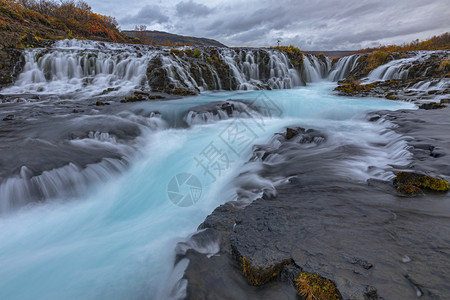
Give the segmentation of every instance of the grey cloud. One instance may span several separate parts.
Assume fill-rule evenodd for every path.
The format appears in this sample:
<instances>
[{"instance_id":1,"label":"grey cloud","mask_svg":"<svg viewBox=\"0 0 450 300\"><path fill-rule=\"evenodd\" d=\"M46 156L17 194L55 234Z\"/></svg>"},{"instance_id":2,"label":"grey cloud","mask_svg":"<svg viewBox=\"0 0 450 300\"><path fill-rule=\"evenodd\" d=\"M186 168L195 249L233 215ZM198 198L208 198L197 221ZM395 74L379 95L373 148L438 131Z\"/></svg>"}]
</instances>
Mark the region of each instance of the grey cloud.
<instances>
[{"instance_id":1,"label":"grey cloud","mask_svg":"<svg viewBox=\"0 0 450 300\"><path fill-rule=\"evenodd\" d=\"M137 14L133 16L129 15L119 20L121 24L131 24L133 25L138 24L142 24L149 25L157 23L161 24L169 22L169 17L161 11L161 9L157 6L152 5L148 5L141 8Z\"/></svg>"},{"instance_id":2,"label":"grey cloud","mask_svg":"<svg viewBox=\"0 0 450 300\"><path fill-rule=\"evenodd\" d=\"M147 0L150 5L143 8L133 16L120 16L116 12L123 12L128 7L138 7L140 2L136 0L128 0L126 7L121 0L112 0L107 7L101 0L89 0L95 11L97 3L103 9L110 9L120 21L122 28L129 28L137 24L150 25L149 29L165 30L175 33L216 39L229 46L270 46L276 44L277 39L282 39L285 45L293 44L304 50L332 50L353 49L380 44L409 42L416 38L423 39L448 31L450 24L448 13L450 6L448 0L378 0L316 0L249 0L244 2L237 0L222 1L216 0L179 0L175 3L159 0Z\"/></svg>"},{"instance_id":3,"label":"grey cloud","mask_svg":"<svg viewBox=\"0 0 450 300\"><path fill-rule=\"evenodd\" d=\"M209 15L212 11L213 10L203 4L197 3L192 0L191 0L184 2L185 1L179 2L176 6L176 11L177 15L182 17L187 16L197 17L201 16L205 16Z\"/></svg>"}]
</instances>

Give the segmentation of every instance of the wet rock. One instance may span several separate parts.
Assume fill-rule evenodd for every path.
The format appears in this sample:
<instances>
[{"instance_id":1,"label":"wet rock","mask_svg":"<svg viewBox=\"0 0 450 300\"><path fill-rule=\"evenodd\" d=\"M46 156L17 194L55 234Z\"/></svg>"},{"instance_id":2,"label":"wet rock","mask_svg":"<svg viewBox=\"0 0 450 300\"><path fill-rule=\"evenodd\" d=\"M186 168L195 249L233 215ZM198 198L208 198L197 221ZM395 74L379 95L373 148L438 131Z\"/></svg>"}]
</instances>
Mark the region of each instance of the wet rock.
<instances>
[{"instance_id":1,"label":"wet rock","mask_svg":"<svg viewBox=\"0 0 450 300\"><path fill-rule=\"evenodd\" d=\"M115 87L117 88L108 88L103 91L102 91L101 95L105 95L115 91L118 91L119 89L119 87Z\"/></svg>"},{"instance_id":2,"label":"wet rock","mask_svg":"<svg viewBox=\"0 0 450 300\"><path fill-rule=\"evenodd\" d=\"M225 227L232 230L228 239L224 238L224 249L233 248L234 259L224 265L232 265L237 273L226 274L221 271L219 275L204 277L196 275L194 267L189 276L204 286L211 287L217 282L240 282L226 286L231 290L245 291L240 294L242 299L248 298L252 291L269 288L275 283L288 282L295 285L295 280L301 272L318 273L322 277L333 281L344 299L412 299L417 296L416 285L421 289L421 293L430 297L446 299L449 295L448 280L441 275L447 272L445 256L437 245L449 228L449 221L442 217L440 206L434 205L443 201L428 201L426 213L416 213L423 210L423 201L400 201L390 182L380 188L380 184L361 184L341 178L334 168L326 168L325 165L348 156L350 149L334 149L331 154L310 149L299 143L305 133L301 132L288 140L285 132L274 135L272 144L254 146L255 156L269 160L270 164L263 164L263 169L257 174L264 178L289 178L288 183L277 185L277 196L270 199L261 198L233 212ZM431 172L448 176L449 154L436 159L430 156L431 146L448 151L447 132L447 110L430 111L406 111L378 113L384 117L400 126L395 129L414 137L410 143L414 158L414 169L429 168ZM241 280L244 276L242 260L245 256L250 264L250 273L256 283L267 278L258 272L280 264L286 259L292 261L283 266L279 276L267 279L267 283L256 287L249 285L243 289ZM404 265L400 258L405 253L414 258L414 265ZM435 193L424 194L424 199L442 199L442 195ZM409 278L414 278L414 285L404 277L404 267L408 267ZM223 215L209 218L224 222ZM210 272L216 271L223 265L213 265ZM245 282L251 283L251 279L245 276ZM283 156L278 160L269 159L277 156ZM214 228L222 228L216 223ZM294 125L289 128L298 130Z\"/></svg>"},{"instance_id":3,"label":"wet rock","mask_svg":"<svg viewBox=\"0 0 450 300\"><path fill-rule=\"evenodd\" d=\"M370 122L374 122L379 120L381 117L379 114L371 114L373 115L369 115L368 121Z\"/></svg>"},{"instance_id":4,"label":"wet rock","mask_svg":"<svg viewBox=\"0 0 450 300\"><path fill-rule=\"evenodd\" d=\"M165 89L164 92L168 94L171 94L181 96L194 96L198 94L200 90L196 90L187 88L175 88L173 89Z\"/></svg>"},{"instance_id":5,"label":"wet rock","mask_svg":"<svg viewBox=\"0 0 450 300\"><path fill-rule=\"evenodd\" d=\"M239 256L239 260L241 261L242 271L243 273L253 286L257 286L262 285L279 277L285 265L291 264L292 260L293 259L287 258L280 260L274 259L271 263L265 264L259 264L252 259L251 257Z\"/></svg>"},{"instance_id":6,"label":"wet rock","mask_svg":"<svg viewBox=\"0 0 450 300\"><path fill-rule=\"evenodd\" d=\"M284 136L286 140L290 140L303 144L310 143L314 143L319 144L325 140L326 138L324 134L316 130L312 129L305 130L307 129L300 127L287 127Z\"/></svg>"},{"instance_id":7,"label":"wet rock","mask_svg":"<svg viewBox=\"0 0 450 300\"><path fill-rule=\"evenodd\" d=\"M419 188L413 185L401 185L397 187L397 190L401 193L410 196L414 196L423 194L423 191Z\"/></svg>"},{"instance_id":8,"label":"wet rock","mask_svg":"<svg viewBox=\"0 0 450 300\"><path fill-rule=\"evenodd\" d=\"M106 102L98 101L94 104L97 106L103 106L110 105L110 103Z\"/></svg>"},{"instance_id":9,"label":"wet rock","mask_svg":"<svg viewBox=\"0 0 450 300\"><path fill-rule=\"evenodd\" d=\"M385 298L383 298L378 296L378 293L376 288L371 286L366 286L366 288L364 294L364 299L367 300L380 300Z\"/></svg>"},{"instance_id":10,"label":"wet rock","mask_svg":"<svg viewBox=\"0 0 450 300\"><path fill-rule=\"evenodd\" d=\"M232 114L234 110L234 108L235 108L233 103L225 102L227 103L222 104L221 106L222 110L226 111L228 115L232 115Z\"/></svg>"},{"instance_id":11,"label":"wet rock","mask_svg":"<svg viewBox=\"0 0 450 300\"><path fill-rule=\"evenodd\" d=\"M367 270L371 269L374 266L366 260L356 257L350 257L348 258L347 258L351 264L358 265Z\"/></svg>"},{"instance_id":12,"label":"wet rock","mask_svg":"<svg viewBox=\"0 0 450 300\"><path fill-rule=\"evenodd\" d=\"M242 101L236 100L230 100L226 101L217 101L197 106L190 108L184 115L184 119L188 126L189 125L200 123L204 123L208 122L212 120L218 120L227 119L233 117L242 117L249 118L254 114L258 114L256 108Z\"/></svg>"},{"instance_id":13,"label":"wet rock","mask_svg":"<svg viewBox=\"0 0 450 300\"><path fill-rule=\"evenodd\" d=\"M298 129L290 128L286 128L286 135L285 133L286 139L290 140L291 139L299 133L299 130ZM303 131L304 133L304 128Z\"/></svg>"},{"instance_id":14,"label":"wet rock","mask_svg":"<svg viewBox=\"0 0 450 300\"><path fill-rule=\"evenodd\" d=\"M130 96L120 100L120 103L124 103L137 102L149 100L164 99L165 97L161 95L152 95L148 93L138 91L134 91L134 96Z\"/></svg>"},{"instance_id":15,"label":"wet rock","mask_svg":"<svg viewBox=\"0 0 450 300\"><path fill-rule=\"evenodd\" d=\"M14 120L15 116L11 114L7 115L4 119L3 117L3 121L9 121Z\"/></svg>"},{"instance_id":16,"label":"wet rock","mask_svg":"<svg viewBox=\"0 0 450 300\"><path fill-rule=\"evenodd\" d=\"M429 102L431 103L425 103L419 106L419 109L431 110L432 109L441 109L447 107L446 105L439 103L433 102Z\"/></svg>"},{"instance_id":17,"label":"wet rock","mask_svg":"<svg viewBox=\"0 0 450 300\"><path fill-rule=\"evenodd\" d=\"M442 179L434 178L429 176L416 173L408 172L398 172L395 179L394 184L398 186L397 189L401 192L407 194L416 194L422 188L434 191L443 192L447 192L449 189L449 183Z\"/></svg>"},{"instance_id":18,"label":"wet rock","mask_svg":"<svg viewBox=\"0 0 450 300\"><path fill-rule=\"evenodd\" d=\"M3 48L3 43L0 42L0 60L1 64L0 73L0 88L4 86L10 85L22 70L25 64L25 61L23 55L23 51L19 49L15 49L14 47L7 47Z\"/></svg>"}]
</instances>

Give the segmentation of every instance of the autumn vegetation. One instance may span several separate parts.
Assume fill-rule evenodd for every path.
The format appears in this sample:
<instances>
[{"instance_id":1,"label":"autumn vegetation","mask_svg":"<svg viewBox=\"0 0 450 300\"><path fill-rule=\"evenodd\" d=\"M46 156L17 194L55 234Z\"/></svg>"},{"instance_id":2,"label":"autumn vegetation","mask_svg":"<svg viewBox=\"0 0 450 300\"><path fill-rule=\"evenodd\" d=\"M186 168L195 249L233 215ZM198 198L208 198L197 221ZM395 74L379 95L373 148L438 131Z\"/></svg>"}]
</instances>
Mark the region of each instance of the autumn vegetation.
<instances>
[{"instance_id":1,"label":"autumn vegetation","mask_svg":"<svg viewBox=\"0 0 450 300\"><path fill-rule=\"evenodd\" d=\"M117 42L130 42L130 38L125 36L119 31L117 22L115 18L94 13L89 5L83 1L64 0L59 2L48 0L0 0L0 29L2 42L3 46L9 46L28 44L32 41L29 39L23 43L24 36L31 36L36 40L72 38L88 39Z\"/></svg>"},{"instance_id":2,"label":"autumn vegetation","mask_svg":"<svg viewBox=\"0 0 450 300\"><path fill-rule=\"evenodd\" d=\"M381 46L377 48L368 48L359 50L354 53L382 52L390 53L394 52L398 52L400 53L408 51L431 50L450 50L450 31L445 33L437 36L434 36L431 38L422 42L417 39L414 41L400 45L389 45Z\"/></svg>"},{"instance_id":3,"label":"autumn vegetation","mask_svg":"<svg viewBox=\"0 0 450 300\"><path fill-rule=\"evenodd\" d=\"M391 54L396 53L400 54L408 51L431 50L450 50L450 32L447 32L438 36L434 36L428 40L422 41L416 40L410 43L406 43L402 45L389 45L381 46L377 48L368 48L356 51L356 52L352 54L362 54L367 53L366 67L363 73L366 74L381 65L386 63L393 58Z\"/></svg>"}]
</instances>

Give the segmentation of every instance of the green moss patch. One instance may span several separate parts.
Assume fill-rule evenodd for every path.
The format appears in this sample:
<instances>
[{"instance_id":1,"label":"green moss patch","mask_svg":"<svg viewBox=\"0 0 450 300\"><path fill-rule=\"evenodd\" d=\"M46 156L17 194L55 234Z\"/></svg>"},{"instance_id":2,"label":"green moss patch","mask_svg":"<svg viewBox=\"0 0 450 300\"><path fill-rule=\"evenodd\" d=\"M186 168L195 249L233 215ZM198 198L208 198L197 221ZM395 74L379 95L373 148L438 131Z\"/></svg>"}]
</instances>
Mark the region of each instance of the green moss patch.
<instances>
[{"instance_id":1,"label":"green moss patch","mask_svg":"<svg viewBox=\"0 0 450 300\"><path fill-rule=\"evenodd\" d=\"M434 109L439 109L447 107L448 106L441 103L433 102L429 102L431 103L425 103L419 106L419 109L423 109L427 110Z\"/></svg>"},{"instance_id":2,"label":"green moss patch","mask_svg":"<svg viewBox=\"0 0 450 300\"><path fill-rule=\"evenodd\" d=\"M395 181L398 186L397 190L402 193L409 195L415 195L421 193L421 189L427 189L432 191L443 192L447 192L449 189L449 183L445 180L415 173L407 172L397 172Z\"/></svg>"}]
</instances>

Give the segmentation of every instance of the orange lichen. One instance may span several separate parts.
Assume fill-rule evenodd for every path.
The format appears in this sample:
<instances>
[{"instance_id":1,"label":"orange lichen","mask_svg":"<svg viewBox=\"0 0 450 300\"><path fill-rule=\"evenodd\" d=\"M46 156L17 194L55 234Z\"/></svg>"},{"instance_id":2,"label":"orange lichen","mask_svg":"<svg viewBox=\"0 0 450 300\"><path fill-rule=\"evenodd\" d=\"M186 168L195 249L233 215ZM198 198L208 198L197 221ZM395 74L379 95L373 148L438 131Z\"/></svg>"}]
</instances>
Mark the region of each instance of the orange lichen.
<instances>
[{"instance_id":1,"label":"orange lichen","mask_svg":"<svg viewBox=\"0 0 450 300\"><path fill-rule=\"evenodd\" d=\"M307 300L338 300L343 299L336 287L333 281L319 276L321 275L303 272L295 279L295 286L299 295L303 297Z\"/></svg>"}]
</instances>

